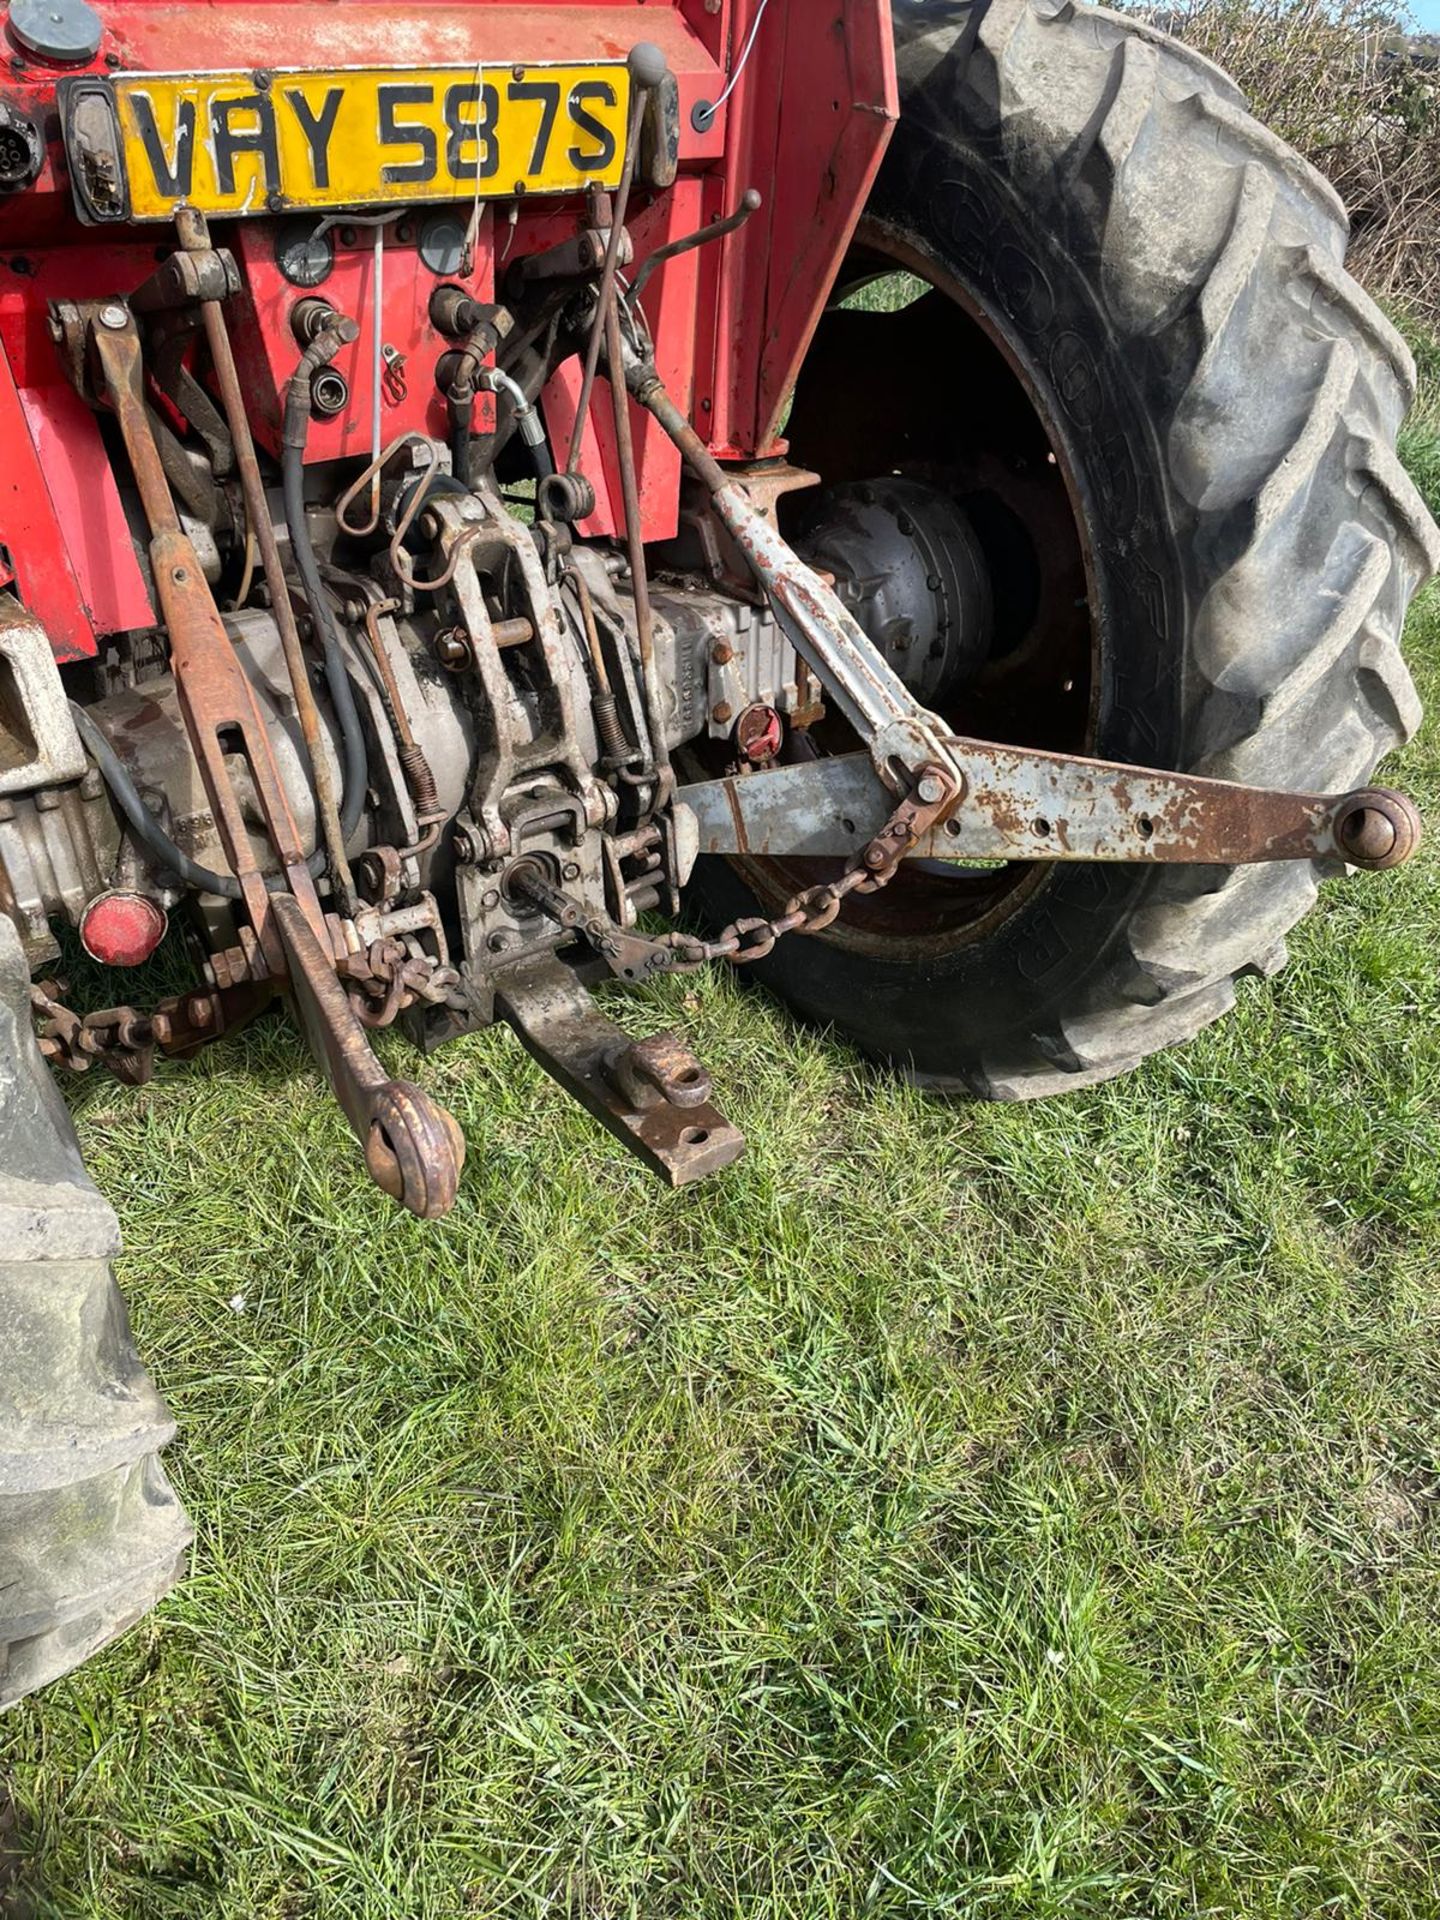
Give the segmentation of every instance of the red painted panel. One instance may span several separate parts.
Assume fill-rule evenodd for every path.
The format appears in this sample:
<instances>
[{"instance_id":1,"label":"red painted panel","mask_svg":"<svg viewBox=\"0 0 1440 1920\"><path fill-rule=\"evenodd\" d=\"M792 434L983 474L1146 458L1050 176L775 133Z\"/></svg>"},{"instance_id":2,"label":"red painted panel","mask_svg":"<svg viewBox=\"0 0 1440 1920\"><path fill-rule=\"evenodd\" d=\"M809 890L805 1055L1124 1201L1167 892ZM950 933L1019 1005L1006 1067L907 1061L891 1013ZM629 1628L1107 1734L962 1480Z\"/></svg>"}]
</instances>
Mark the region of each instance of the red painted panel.
<instances>
[{"instance_id":1,"label":"red painted panel","mask_svg":"<svg viewBox=\"0 0 1440 1920\"><path fill-rule=\"evenodd\" d=\"M444 441L448 436L447 410L433 378L436 363L451 343L429 323L428 304L433 289L442 284L462 285L482 302L493 299L493 260L488 213L482 220L473 272L468 276L431 274L418 257L416 231L424 219L403 222L408 238L399 241L395 224L386 230L381 269L383 308L382 342L404 355L403 398L381 379L381 444L406 431L421 432ZM236 222L229 237L241 265L245 288L230 321L238 362L252 398L254 427L260 441L278 455L280 420L288 380L301 354L289 317L307 293L287 282L275 263L276 226L269 222ZM375 257L373 228L330 229L336 248L334 270L315 293L361 324L361 337L332 363L350 385L350 407L344 414L312 420L306 451L307 462L369 454L371 449L375 315ZM493 400L478 396L475 423L477 433L493 426Z\"/></svg>"},{"instance_id":2,"label":"red painted panel","mask_svg":"<svg viewBox=\"0 0 1440 1920\"><path fill-rule=\"evenodd\" d=\"M8 551L22 601L48 631L58 659L73 660L95 655L98 633L153 624L152 613L95 421L76 396L58 387L22 393L17 387L7 358L0 352L0 535Z\"/></svg>"},{"instance_id":3,"label":"red painted panel","mask_svg":"<svg viewBox=\"0 0 1440 1920\"><path fill-rule=\"evenodd\" d=\"M56 529L66 537L69 558L95 636L152 625L155 617L95 415L69 387L55 386L20 389L20 399L49 495ZM56 630L42 609L27 594L26 601L56 639ZM93 640L83 650L93 652Z\"/></svg>"}]
</instances>

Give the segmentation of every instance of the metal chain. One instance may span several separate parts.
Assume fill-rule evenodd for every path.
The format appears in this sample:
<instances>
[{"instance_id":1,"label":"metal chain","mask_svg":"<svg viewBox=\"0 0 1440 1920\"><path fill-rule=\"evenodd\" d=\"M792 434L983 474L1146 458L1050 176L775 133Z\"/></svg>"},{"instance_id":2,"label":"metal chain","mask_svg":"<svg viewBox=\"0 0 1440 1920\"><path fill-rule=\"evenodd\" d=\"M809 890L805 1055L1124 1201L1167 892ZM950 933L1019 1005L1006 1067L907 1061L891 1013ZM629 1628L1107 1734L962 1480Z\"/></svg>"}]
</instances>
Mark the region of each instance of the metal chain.
<instances>
[{"instance_id":1,"label":"metal chain","mask_svg":"<svg viewBox=\"0 0 1440 1920\"><path fill-rule=\"evenodd\" d=\"M467 1004L460 975L455 968L439 966L427 956L409 952L402 941L390 938L374 941L363 953L343 953L336 958L336 973L345 984L357 1017L369 1028L388 1027L400 1013L420 1000L429 1005L463 1009Z\"/></svg>"},{"instance_id":2,"label":"metal chain","mask_svg":"<svg viewBox=\"0 0 1440 1920\"><path fill-rule=\"evenodd\" d=\"M677 932L664 936L663 944L679 957L671 962L670 971L691 972L721 958L739 966L767 957L779 939L793 933L818 934L837 918L843 900L850 892L872 893L887 883L891 874L875 875L854 864L835 881L810 887L792 897L780 914L772 917L745 917L731 923L716 938L707 941Z\"/></svg>"},{"instance_id":3,"label":"metal chain","mask_svg":"<svg viewBox=\"0 0 1440 1920\"><path fill-rule=\"evenodd\" d=\"M834 922L846 895L875 892L890 882L907 852L950 811L962 793L958 780L948 769L930 765L919 771L914 789L837 880L807 888L792 897L778 916L739 918L710 941L679 932L653 937L636 934L588 908L550 883L538 866L512 877L511 884L529 895L553 920L587 937L615 972L632 981L660 972L692 972L718 959L742 966L767 957L778 940L792 933L818 934Z\"/></svg>"},{"instance_id":4,"label":"metal chain","mask_svg":"<svg viewBox=\"0 0 1440 1920\"><path fill-rule=\"evenodd\" d=\"M99 1063L126 1081L136 1083L149 1079L155 1051L216 1036L258 1003L256 990L275 983L256 947L254 962L237 948L224 986L201 987L162 1002L150 1015L127 1005L79 1015L65 1003L67 982L48 978L31 984L30 997L41 1054L54 1065L80 1073ZM401 940L388 938L373 942L363 952L338 954L334 965L357 1017L367 1029L386 1027L416 1002L465 1010L468 1004L459 972L409 950Z\"/></svg>"},{"instance_id":5,"label":"metal chain","mask_svg":"<svg viewBox=\"0 0 1440 1920\"><path fill-rule=\"evenodd\" d=\"M882 828L835 881L805 889L791 898L778 916L744 918L731 923L717 939L706 942L679 933L668 936L668 942L685 956L673 964L676 971L690 971L721 957L738 966L766 958L779 939L793 933L813 935L833 924L848 893L871 893L887 885L910 849L954 807L962 792L956 777L946 768L930 764L917 772L914 790L903 799Z\"/></svg>"}]
</instances>

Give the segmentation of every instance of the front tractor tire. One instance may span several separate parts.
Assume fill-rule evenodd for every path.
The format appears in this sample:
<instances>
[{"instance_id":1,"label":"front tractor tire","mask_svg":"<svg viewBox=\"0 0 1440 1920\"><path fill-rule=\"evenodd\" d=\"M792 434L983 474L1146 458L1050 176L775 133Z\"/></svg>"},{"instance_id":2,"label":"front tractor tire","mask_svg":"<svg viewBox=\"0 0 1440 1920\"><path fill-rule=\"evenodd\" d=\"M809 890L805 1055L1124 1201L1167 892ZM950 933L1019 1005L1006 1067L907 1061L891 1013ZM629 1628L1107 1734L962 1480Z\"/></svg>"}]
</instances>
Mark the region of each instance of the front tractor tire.
<instances>
[{"instance_id":1,"label":"front tractor tire","mask_svg":"<svg viewBox=\"0 0 1440 1920\"><path fill-rule=\"evenodd\" d=\"M1238 89L1211 63L1136 19L1050 0L895 0L902 116L833 303L802 374L788 430L794 459L848 490L874 475L919 480L960 500L990 555L999 646L979 678L938 706L960 731L1266 785L1332 792L1360 785L1418 723L1419 706L1398 645L1408 600L1440 558L1436 530L1394 451L1415 378L1406 345L1343 269L1346 215L1326 180L1247 114ZM754 970L797 1009L938 1087L1005 1099L1049 1095L1106 1079L1202 1028L1232 1005L1235 979L1283 965L1286 933L1314 902L1319 866L1291 863L1236 869L1053 866L957 879L919 873L851 906L827 936L783 942ZM706 909L727 918L773 907L803 876L794 864L706 862L699 883ZM899 311L865 311L864 290L901 270L922 293Z\"/></svg>"}]
</instances>

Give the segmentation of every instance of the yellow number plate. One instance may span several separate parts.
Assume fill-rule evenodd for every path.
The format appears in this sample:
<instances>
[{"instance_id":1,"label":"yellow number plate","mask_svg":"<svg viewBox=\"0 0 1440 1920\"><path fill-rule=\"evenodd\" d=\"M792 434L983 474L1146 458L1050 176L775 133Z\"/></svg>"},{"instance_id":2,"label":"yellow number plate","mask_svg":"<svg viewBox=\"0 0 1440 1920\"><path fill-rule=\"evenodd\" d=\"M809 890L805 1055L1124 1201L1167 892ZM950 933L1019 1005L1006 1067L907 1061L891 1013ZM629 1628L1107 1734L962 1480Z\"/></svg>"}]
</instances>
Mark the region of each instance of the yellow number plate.
<instances>
[{"instance_id":1,"label":"yellow number plate","mask_svg":"<svg viewBox=\"0 0 1440 1920\"><path fill-rule=\"evenodd\" d=\"M216 216L257 215L296 207L345 208L428 201L562 192L617 185L622 165L630 80L623 63L564 66L314 70L180 75L124 75L102 84L111 99L123 172L123 209L105 215L141 221L169 219L182 203ZM85 139L93 152L96 82L86 81L92 117Z\"/></svg>"}]
</instances>

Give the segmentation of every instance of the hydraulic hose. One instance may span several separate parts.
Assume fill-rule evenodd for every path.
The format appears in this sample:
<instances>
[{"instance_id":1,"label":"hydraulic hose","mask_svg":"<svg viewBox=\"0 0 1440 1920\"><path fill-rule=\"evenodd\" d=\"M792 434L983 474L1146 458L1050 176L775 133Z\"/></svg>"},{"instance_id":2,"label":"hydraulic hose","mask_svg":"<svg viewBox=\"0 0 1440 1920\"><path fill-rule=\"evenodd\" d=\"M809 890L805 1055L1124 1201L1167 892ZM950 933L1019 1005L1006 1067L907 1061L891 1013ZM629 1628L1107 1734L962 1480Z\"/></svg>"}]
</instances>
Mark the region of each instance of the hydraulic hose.
<instances>
[{"instance_id":1,"label":"hydraulic hose","mask_svg":"<svg viewBox=\"0 0 1440 1920\"><path fill-rule=\"evenodd\" d=\"M477 373L476 384L482 389L507 396L511 404L515 426L528 453L532 470L537 480L549 477L555 470L542 421L537 410L517 380L499 367L484 367Z\"/></svg>"},{"instance_id":2,"label":"hydraulic hose","mask_svg":"<svg viewBox=\"0 0 1440 1920\"><path fill-rule=\"evenodd\" d=\"M453 391L448 398L452 467L453 476L468 490L471 484L470 442L474 407L473 393L458 396Z\"/></svg>"},{"instance_id":3,"label":"hydraulic hose","mask_svg":"<svg viewBox=\"0 0 1440 1920\"><path fill-rule=\"evenodd\" d=\"M358 826L369 784L365 742L334 619L309 534L304 509L303 458L311 415L311 377L317 369L334 358L355 323L340 322L322 330L305 350L288 385L282 447L282 482L284 510L300 582L322 650L326 680L341 737L343 770L342 837L348 842Z\"/></svg>"},{"instance_id":4,"label":"hydraulic hose","mask_svg":"<svg viewBox=\"0 0 1440 1920\"><path fill-rule=\"evenodd\" d=\"M178 847L149 808L120 757L88 712L72 701L70 710L85 748L98 767L134 837L163 865L194 888L236 901L242 899L241 887L233 875L219 873L198 863ZM320 846L309 855L306 863L312 875L318 875L326 863L325 849ZM286 890L286 881L281 874L266 877L267 889L276 892Z\"/></svg>"}]
</instances>

